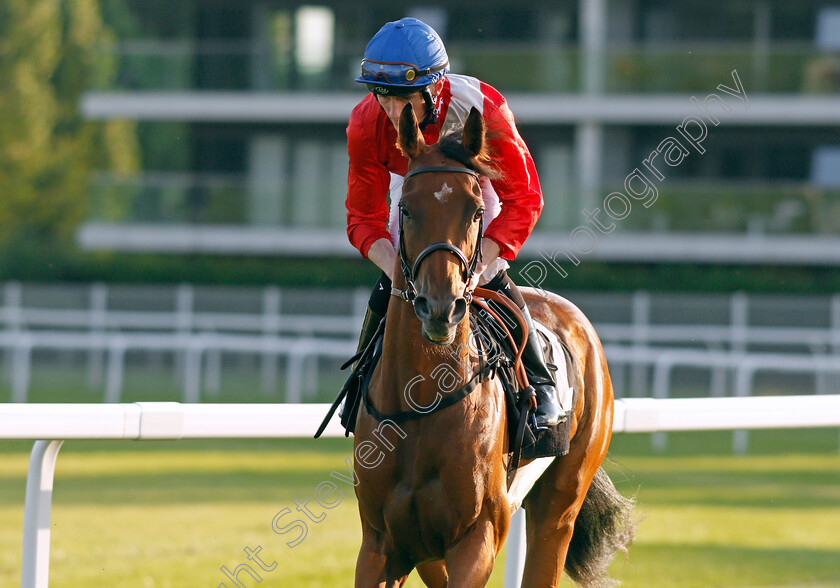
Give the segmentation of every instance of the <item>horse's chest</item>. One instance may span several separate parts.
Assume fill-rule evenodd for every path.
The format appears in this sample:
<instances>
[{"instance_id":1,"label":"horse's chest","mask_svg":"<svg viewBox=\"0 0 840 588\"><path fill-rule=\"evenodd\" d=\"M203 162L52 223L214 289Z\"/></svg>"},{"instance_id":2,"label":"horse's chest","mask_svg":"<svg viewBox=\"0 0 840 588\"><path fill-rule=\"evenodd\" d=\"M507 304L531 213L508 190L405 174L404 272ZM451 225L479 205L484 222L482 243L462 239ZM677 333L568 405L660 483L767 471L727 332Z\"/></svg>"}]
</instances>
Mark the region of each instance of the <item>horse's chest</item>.
<instances>
[{"instance_id":1,"label":"horse's chest","mask_svg":"<svg viewBox=\"0 0 840 588\"><path fill-rule=\"evenodd\" d=\"M389 494L383 497L380 511L383 525L395 536L417 537L422 536L426 542L445 544L474 523L487 501L488 495L495 486L491 471L480 464L469 466L452 459L442 459L440 455L434 460L430 460L428 455L417 455L411 462L411 468L404 461Z\"/></svg>"},{"instance_id":2,"label":"horse's chest","mask_svg":"<svg viewBox=\"0 0 840 588\"><path fill-rule=\"evenodd\" d=\"M491 509L490 519L508 508L505 497L502 435L496 430L504 421L498 405L494 403L478 408L470 398L460 405L460 409L429 416L424 420L406 423L403 432L383 458L378 467L359 472L361 483L357 490L363 518L396 543L410 542L401 548L420 560L439 557L476 522L485 510Z\"/></svg>"},{"instance_id":3,"label":"horse's chest","mask_svg":"<svg viewBox=\"0 0 840 588\"><path fill-rule=\"evenodd\" d=\"M410 538L413 542L420 541L427 556L441 556L447 545L456 540L464 530L470 527L478 517L482 508L485 485L483 481L476 484L454 484L444 476L427 475L424 480L419 481L415 478L408 478L397 483L382 506L383 523L393 538L399 541Z\"/></svg>"},{"instance_id":4,"label":"horse's chest","mask_svg":"<svg viewBox=\"0 0 840 588\"><path fill-rule=\"evenodd\" d=\"M470 476L469 480L461 479L453 480L448 476L438 473L418 482L416 478L397 485L399 490L394 495L394 507L399 508L404 507L422 516L461 519L471 521L477 514L485 494L487 481L478 476Z\"/></svg>"}]
</instances>

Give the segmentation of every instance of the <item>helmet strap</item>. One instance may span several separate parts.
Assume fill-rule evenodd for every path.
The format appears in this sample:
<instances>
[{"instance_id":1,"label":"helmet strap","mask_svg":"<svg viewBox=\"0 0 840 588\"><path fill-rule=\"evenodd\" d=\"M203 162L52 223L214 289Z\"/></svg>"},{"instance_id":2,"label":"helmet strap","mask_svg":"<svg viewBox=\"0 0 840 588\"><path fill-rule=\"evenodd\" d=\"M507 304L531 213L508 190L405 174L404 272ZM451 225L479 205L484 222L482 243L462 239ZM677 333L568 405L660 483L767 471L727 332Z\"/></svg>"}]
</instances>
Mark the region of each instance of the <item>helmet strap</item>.
<instances>
[{"instance_id":1,"label":"helmet strap","mask_svg":"<svg viewBox=\"0 0 840 588\"><path fill-rule=\"evenodd\" d=\"M421 92L426 108L426 113L423 119L419 123L419 129L424 132L428 125L437 123L438 119L438 114L428 85Z\"/></svg>"}]
</instances>

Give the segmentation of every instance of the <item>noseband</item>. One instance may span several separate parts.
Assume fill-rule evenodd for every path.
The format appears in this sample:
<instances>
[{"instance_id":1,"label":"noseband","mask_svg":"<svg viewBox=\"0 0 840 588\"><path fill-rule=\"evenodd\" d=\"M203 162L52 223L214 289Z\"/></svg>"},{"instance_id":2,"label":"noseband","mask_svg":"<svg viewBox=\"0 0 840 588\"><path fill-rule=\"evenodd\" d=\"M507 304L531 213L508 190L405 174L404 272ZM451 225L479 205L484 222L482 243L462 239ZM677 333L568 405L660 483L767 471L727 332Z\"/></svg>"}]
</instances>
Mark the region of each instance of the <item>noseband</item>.
<instances>
[{"instance_id":1,"label":"noseband","mask_svg":"<svg viewBox=\"0 0 840 588\"><path fill-rule=\"evenodd\" d=\"M404 240L403 223L403 214L399 213L399 256L401 267L407 286L405 290L392 288L392 294L413 303L417 295L416 291L415 280L421 264L430 254L436 251L446 251L456 256L463 269L463 277L467 285L473 276L478 262L481 256L481 241L483 234L483 214L479 219L479 227L475 250L469 261L461 249L448 242L437 242L428 246L419 253L412 267L408 263ZM415 175L422 173L443 172L453 172L469 174L478 181L480 176L473 170L465 167L443 166L430 166L417 168L408 172L404 177L404 181ZM471 300L471 292L464 292L468 304Z\"/></svg>"}]
</instances>

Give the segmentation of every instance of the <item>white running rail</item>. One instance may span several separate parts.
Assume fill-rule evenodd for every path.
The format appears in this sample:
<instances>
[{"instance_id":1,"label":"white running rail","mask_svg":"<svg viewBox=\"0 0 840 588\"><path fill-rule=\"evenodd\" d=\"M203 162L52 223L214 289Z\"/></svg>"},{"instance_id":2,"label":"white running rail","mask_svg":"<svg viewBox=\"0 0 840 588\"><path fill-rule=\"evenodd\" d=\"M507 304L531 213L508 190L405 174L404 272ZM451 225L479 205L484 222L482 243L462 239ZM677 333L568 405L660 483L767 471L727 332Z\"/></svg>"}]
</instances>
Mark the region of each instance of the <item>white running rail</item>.
<instances>
[{"instance_id":1,"label":"white running rail","mask_svg":"<svg viewBox=\"0 0 840 588\"><path fill-rule=\"evenodd\" d=\"M36 439L31 456L26 493L21 588L47 588L49 573L50 521L54 468L63 439L190 439L233 438L300 438L312 435L329 407L325 404L183 404L172 402L117 404L0 404L0 439ZM616 400L613 432L647 432L840 426L840 395L678 399L643 398ZM505 588L519 587L524 559L524 517L518 512L509 534ZM334 437L343 436L343 431L335 418L323 435Z\"/></svg>"}]
</instances>

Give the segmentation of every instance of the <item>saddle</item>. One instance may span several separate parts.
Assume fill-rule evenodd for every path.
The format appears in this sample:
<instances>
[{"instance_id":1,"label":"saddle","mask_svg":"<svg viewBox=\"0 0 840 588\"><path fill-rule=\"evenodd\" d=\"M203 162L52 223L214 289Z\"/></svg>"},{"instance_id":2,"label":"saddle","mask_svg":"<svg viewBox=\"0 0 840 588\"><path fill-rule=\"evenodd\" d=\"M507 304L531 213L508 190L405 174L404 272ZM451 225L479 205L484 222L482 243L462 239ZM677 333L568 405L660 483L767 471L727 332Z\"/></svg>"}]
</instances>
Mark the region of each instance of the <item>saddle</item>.
<instances>
[{"instance_id":1,"label":"saddle","mask_svg":"<svg viewBox=\"0 0 840 588\"><path fill-rule=\"evenodd\" d=\"M579 394L579 385L575 378L574 360L570 352L554 334L542 325L535 321L544 344L544 353L549 367L555 374L555 387L560 393L560 403L566 410L566 418L553 428L537 428L532 413L533 388L529 386L518 348L503 320L488 304L479 302L482 311L470 313L472 333L478 347L479 367L470 380L460 389L449 394L438 404L433 412L445 409L463 399L488 377L497 376L503 387L505 398L511 459L509 471L514 472L521 460L565 455L569 451L571 415ZM387 419L397 423L431 414L409 411L387 415L380 413L369 403L367 394L369 381L381 356L385 319L383 318L368 345L344 363L341 370L355 365L316 433L315 438L320 436L337 409L343 403L340 420L347 436L354 432L359 406L364 403L368 412L380 421ZM494 295L506 300L503 295L481 289L481 295Z\"/></svg>"}]
</instances>

